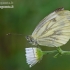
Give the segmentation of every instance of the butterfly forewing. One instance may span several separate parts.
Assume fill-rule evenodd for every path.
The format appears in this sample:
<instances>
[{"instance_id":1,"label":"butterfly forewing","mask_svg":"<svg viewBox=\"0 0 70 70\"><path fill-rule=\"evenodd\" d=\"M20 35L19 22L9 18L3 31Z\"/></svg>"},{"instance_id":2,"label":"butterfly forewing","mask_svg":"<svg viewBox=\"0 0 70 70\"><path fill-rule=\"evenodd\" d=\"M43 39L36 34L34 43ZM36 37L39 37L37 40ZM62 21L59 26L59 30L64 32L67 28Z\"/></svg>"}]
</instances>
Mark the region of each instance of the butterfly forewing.
<instances>
[{"instance_id":1,"label":"butterfly forewing","mask_svg":"<svg viewBox=\"0 0 70 70\"><path fill-rule=\"evenodd\" d=\"M56 17L58 15L54 12L50 14L46 17L39 23L35 29L32 34L32 37L36 37L39 33L38 32L42 30L40 30L46 23L47 27L49 24L47 24L51 21L48 21Z\"/></svg>"}]
</instances>

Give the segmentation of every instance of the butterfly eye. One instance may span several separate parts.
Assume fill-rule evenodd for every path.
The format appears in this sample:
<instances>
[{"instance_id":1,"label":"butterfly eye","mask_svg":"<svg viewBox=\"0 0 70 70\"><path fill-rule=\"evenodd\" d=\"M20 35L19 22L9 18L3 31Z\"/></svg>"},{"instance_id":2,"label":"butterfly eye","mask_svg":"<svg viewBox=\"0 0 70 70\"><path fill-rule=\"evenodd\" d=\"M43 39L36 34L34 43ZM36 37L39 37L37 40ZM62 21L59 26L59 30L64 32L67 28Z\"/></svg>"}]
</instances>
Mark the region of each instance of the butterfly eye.
<instances>
[{"instance_id":1,"label":"butterfly eye","mask_svg":"<svg viewBox=\"0 0 70 70\"><path fill-rule=\"evenodd\" d=\"M27 41L31 43L34 42L32 38L30 36L26 36Z\"/></svg>"},{"instance_id":2,"label":"butterfly eye","mask_svg":"<svg viewBox=\"0 0 70 70\"><path fill-rule=\"evenodd\" d=\"M24 37L27 39L28 42L30 40L29 36Z\"/></svg>"}]
</instances>

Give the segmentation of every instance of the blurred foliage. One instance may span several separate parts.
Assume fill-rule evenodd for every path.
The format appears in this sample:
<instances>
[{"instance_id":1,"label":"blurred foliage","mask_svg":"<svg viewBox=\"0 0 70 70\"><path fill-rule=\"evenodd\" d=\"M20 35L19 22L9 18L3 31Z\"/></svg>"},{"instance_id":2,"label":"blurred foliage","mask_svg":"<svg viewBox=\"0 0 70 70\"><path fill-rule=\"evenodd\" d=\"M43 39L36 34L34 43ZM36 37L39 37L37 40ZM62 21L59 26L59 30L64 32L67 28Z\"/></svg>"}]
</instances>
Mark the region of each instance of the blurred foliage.
<instances>
[{"instance_id":1,"label":"blurred foliage","mask_svg":"<svg viewBox=\"0 0 70 70\"><path fill-rule=\"evenodd\" d=\"M10 8L0 9L0 70L30 70L28 69L33 70L44 70L42 69L47 70L70 70L70 56L62 56L55 59L54 57L53 59L53 55L48 55L44 56L42 60L34 66L32 68L28 68L28 65L26 64L25 53L25 47L29 47L31 46L27 45L27 40L26 42L25 36L31 34L36 26L39 22L42 19L50 13L54 11L54 10L58 8L63 7L66 9L70 10L70 0L12 0L14 4L13 3L14 7L15 8ZM70 50L70 43L68 42L67 44L62 47L62 49L66 50ZM42 47L40 47L44 50L46 49L47 50L52 50L56 48ZM0 2L5 1L3 2L8 1L12 1L10 0L0 0ZM7 33L11 33L13 35L6 35ZM22 35L17 35L19 34L24 34Z\"/></svg>"}]
</instances>

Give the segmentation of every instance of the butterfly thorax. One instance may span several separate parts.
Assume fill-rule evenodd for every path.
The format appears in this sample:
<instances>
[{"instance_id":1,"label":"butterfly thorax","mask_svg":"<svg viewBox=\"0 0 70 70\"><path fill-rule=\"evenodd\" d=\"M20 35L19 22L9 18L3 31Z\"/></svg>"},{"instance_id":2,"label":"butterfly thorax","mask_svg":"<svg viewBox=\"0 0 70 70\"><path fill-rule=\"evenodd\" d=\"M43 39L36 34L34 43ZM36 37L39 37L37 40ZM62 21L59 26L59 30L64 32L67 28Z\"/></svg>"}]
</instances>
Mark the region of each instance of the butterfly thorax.
<instances>
[{"instance_id":1,"label":"butterfly thorax","mask_svg":"<svg viewBox=\"0 0 70 70\"><path fill-rule=\"evenodd\" d=\"M38 45L35 39L30 35L29 35L27 36L26 37L27 41L33 45Z\"/></svg>"}]
</instances>

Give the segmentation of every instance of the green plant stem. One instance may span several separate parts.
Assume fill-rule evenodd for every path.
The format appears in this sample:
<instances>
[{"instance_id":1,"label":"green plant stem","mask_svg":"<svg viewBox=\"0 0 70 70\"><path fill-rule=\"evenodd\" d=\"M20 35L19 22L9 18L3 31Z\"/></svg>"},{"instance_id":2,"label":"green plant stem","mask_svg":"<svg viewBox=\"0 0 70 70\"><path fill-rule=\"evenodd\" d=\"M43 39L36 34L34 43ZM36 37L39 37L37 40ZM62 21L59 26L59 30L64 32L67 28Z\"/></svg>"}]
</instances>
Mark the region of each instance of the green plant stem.
<instances>
[{"instance_id":1,"label":"green plant stem","mask_svg":"<svg viewBox=\"0 0 70 70\"><path fill-rule=\"evenodd\" d=\"M63 54L66 55L70 55L70 51L63 51Z\"/></svg>"},{"instance_id":2,"label":"green plant stem","mask_svg":"<svg viewBox=\"0 0 70 70\"><path fill-rule=\"evenodd\" d=\"M51 54L55 53L57 54L53 57L57 57L59 55L70 55L70 51L64 51L59 47L58 46L57 50L49 51L43 51L44 56L46 54Z\"/></svg>"},{"instance_id":3,"label":"green plant stem","mask_svg":"<svg viewBox=\"0 0 70 70\"><path fill-rule=\"evenodd\" d=\"M52 50L54 51L43 51L44 56L45 54L49 54L58 53L58 51L56 50Z\"/></svg>"}]
</instances>

